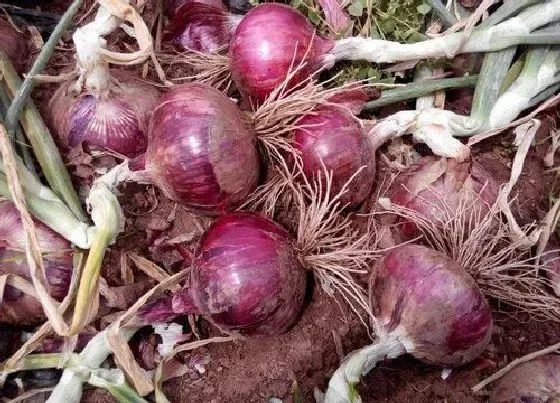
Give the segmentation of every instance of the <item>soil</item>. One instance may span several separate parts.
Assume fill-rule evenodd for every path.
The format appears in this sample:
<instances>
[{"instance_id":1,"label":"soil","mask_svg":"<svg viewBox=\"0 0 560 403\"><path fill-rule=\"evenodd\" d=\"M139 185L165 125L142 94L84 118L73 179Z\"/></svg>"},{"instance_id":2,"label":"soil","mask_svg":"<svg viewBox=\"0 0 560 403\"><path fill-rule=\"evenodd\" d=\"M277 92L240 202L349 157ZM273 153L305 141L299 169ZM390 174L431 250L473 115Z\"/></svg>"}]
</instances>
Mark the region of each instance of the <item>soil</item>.
<instances>
[{"instance_id":1,"label":"soil","mask_svg":"<svg viewBox=\"0 0 560 403\"><path fill-rule=\"evenodd\" d=\"M367 332L357 318L343 306L316 287L309 292L308 302L298 322L290 331L279 337L210 345L193 353L180 356L186 364L193 355L206 355L210 358L203 371L192 371L186 376L168 381L164 385L164 391L171 402L231 403L242 402L267 402L276 397L287 403L314 402L313 388L325 389L329 378L340 363L341 356L370 342ZM364 402L393 402L397 403L432 402L483 402L486 398L471 394L470 387L516 358L560 341L560 324L533 320L525 315L507 311L495 304L495 327L492 341L485 353L474 362L462 368L454 369L447 379L442 379L442 369L423 364L408 355L383 363L362 380L359 389ZM112 287L122 285L119 262L122 252L131 251L149 257L172 273L188 263L189 245L179 251L170 240L194 228L186 211L175 206L152 188L133 186L123 188L122 200L128 217L125 235L108 254L103 273ZM549 143L544 143L531 150L515 193L518 197L513 210L522 223L542 219L548 208L548 198L554 184L555 174L546 172L542 159ZM505 134L499 140L493 139L477 147L473 155L501 182L507 181L512 157L511 136ZM72 65L71 52L57 51L48 73L59 72ZM115 402L108 392L100 389L87 389L82 400L87 403ZM32 95L43 112L56 86L40 86ZM203 321L199 321L202 336L216 335L218 331ZM59 11L65 1L57 1L53 10ZM538 141L546 137L547 127L542 128ZM384 167L379 166L379 176L383 175ZM84 185L78 177L77 186ZM81 15L89 7L84 6Z\"/></svg>"}]
</instances>

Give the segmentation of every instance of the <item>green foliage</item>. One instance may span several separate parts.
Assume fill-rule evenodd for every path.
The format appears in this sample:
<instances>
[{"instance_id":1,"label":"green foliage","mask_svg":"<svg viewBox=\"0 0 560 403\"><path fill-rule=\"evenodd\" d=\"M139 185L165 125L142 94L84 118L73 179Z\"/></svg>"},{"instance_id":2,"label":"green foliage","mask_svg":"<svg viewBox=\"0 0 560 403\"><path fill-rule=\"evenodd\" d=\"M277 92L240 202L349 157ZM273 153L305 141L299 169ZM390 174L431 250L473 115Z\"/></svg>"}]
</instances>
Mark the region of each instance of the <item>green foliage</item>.
<instances>
[{"instance_id":1,"label":"green foliage","mask_svg":"<svg viewBox=\"0 0 560 403\"><path fill-rule=\"evenodd\" d=\"M373 1L372 10L373 23L380 37L388 40L405 41L415 34L423 31L425 16L430 13L431 7L423 0L369 0Z\"/></svg>"}]
</instances>

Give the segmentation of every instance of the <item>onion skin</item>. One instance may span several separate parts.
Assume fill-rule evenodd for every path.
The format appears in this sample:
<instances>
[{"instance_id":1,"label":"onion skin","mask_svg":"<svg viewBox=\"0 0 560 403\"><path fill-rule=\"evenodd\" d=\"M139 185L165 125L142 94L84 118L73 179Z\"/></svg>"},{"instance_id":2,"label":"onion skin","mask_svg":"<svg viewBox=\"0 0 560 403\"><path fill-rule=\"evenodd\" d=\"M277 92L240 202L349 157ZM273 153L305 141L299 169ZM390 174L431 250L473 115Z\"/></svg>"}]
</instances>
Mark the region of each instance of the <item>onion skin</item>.
<instances>
[{"instance_id":1,"label":"onion skin","mask_svg":"<svg viewBox=\"0 0 560 403\"><path fill-rule=\"evenodd\" d=\"M363 166L365 167L354 178L341 198L341 202L351 207L357 207L367 198L373 185L375 174L374 152L366 136L362 123L346 108L328 105L318 108L312 113L301 118L297 123L300 128L294 132L294 146L301 154L303 165L303 171L309 181L321 171L323 164L327 171L333 171L331 194L337 194L355 173Z\"/></svg>"},{"instance_id":2,"label":"onion skin","mask_svg":"<svg viewBox=\"0 0 560 403\"><path fill-rule=\"evenodd\" d=\"M370 280L370 299L376 315L389 333L395 333L406 340L407 352L425 363L451 367L463 365L473 360L485 350L491 338L492 330L492 318L489 305L473 279L454 261L438 251L420 245L408 244L389 251L376 265Z\"/></svg>"},{"instance_id":3,"label":"onion skin","mask_svg":"<svg viewBox=\"0 0 560 403\"><path fill-rule=\"evenodd\" d=\"M0 44L0 50L6 54L13 64L16 71L21 74L26 71L27 65L29 58L30 48L24 35L17 31L11 23L0 18L0 36L2 40Z\"/></svg>"},{"instance_id":4,"label":"onion skin","mask_svg":"<svg viewBox=\"0 0 560 403\"><path fill-rule=\"evenodd\" d=\"M315 33L315 29L305 16L293 8L286 5L275 3L266 3L258 6L249 11L237 26L230 45L229 55L231 75L242 95L257 104L262 103L271 92L285 80L290 69L304 61L308 62L291 80L290 85L295 85L313 73L322 68L324 55L332 48L334 42L320 37Z\"/></svg>"},{"instance_id":5,"label":"onion skin","mask_svg":"<svg viewBox=\"0 0 560 403\"><path fill-rule=\"evenodd\" d=\"M250 212L236 212L217 219L202 237L195 255L190 286L186 291L175 296L173 300L173 311L177 313L190 312L195 306L198 313L204 315L220 328L225 331L253 337L278 335L283 333L294 324L303 305L306 286L306 272L302 266L294 247L294 241L288 232L278 224L256 213Z\"/></svg>"},{"instance_id":6,"label":"onion skin","mask_svg":"<svg viewBox=\"0 0 560 403\"><path fill-rule=\"evenodd\" d=\"M227 11L226 5L220 0L165 0L165 6L164 10L166 17L173 18L180 9L186 4L190 5L197 4L205 4L209 6L214 7L223 11Z\"/></svg>"},{"instance_id":7,"label":"onion skin","mask_svg":"<svg viewBox=\"0 0 560 403\"><path fill-rule=\"evenodd\" d=\"M133 157L146 150L146 135L149 119L158 102L160 92L153 86L143 82L126 72L114 70L110 74L117 79L108 90L98 91L85 91L76 96L72 91L74 83L69 82L59 87L50 103L49 108L51 114L49 118L50 124L57 138L59 145L68 150L78 146L83 143L91 148L109 150L123 155L127 157Z\"/></svg>"},{"instance_id":8,"label":"onion skin","mask_svg":"<svg viewBox=\"0 0 560 403\"><path fill-rule=\"evenodd\" d=\"M434 156L429 156L423 158L399 175L388 190L387 195L392 203L414 211L420 214L429 222L440 222L446 219L446 212L455 213L465 205L469 206L464 213L465 220L464 228L469 228L468 220L471 214L481 220L498 198L498 186L491 174L478 163L469 161L459 162L453 159L438 158ZM411 222L405 222L400 226L401 232L405 239L411 239L419 235L417 225Z\"/></svg>"},{"instance_id":9,"label":"onion skin","mask_svg":"<svg viewBox=\"0 0 560 403\"><path fill-rule=\"evenodd\" d=\"M72 254L70 243L59 235L38 221L34 221L40 247L44 255L44 264L50 295L60 301L66 296L69 288L73 269ZM19 213L13 204L8 201L0 202L0 215L2 219L0 223L0 275L13 274L24 278L31 282L31 277L25 254L25 242L23 226ZM39 301L32 296L26 294L11 286L7 285L0 306L0 322L18 326L31 325L36 325L44 321L45 317Z\"/></svg>"},{"instance_id":10,"label":"onion skin","mask_svg":"<svg viewBox=\"0 0 560 403\"><path fill-rule=\"evenodd\" d=\"M153 180L168 197L201 213L211 215L223 214L238 207L256 187L259 174L259 160L255 133L246 122L242 113L234 103L221 92L207 85L197 84L184 84L174 88L165 95L154 112L150 125L148 149L146 155L146 169Z\"/></svg>"},{"instance_id":11,"label":"onion skin","mask_svg":"<svg viewBox=\"0 0 560 403\"><path fill-rule=\"evenodd\" d=\"M227 48L231 40L233 32L238 23L240 18L228 13L227 9L222 2L222 7L193 1L185 3L177 9L173 17L168 25L164 34L164 40L185 50L192 50L200 52L215 52Z\"/></svg>"},{"instance_id":12,"label":"onion skin","mask_svg":"<svg viewBox=\"0 0 560 403\"><path fill-rule=\"evenodd\" d=\"M552 288L556 295L560 297L560 252L557 250L550 251L550 249L541 259L543 265L546 270L546 274L551 283Z\"/></svg>"},{"instance_id":13,"label":"onion skin","mask_svg":"<svg viewBox=\"0 0 560 403\"><path fill-rule=\"evenodd\" d=\"M489 399L489 403L539 403L556 402L560 397L560 356L556 354L549 354L524 363L513 369L498 381L491 394Z\"/></svg>"}]
</instances>

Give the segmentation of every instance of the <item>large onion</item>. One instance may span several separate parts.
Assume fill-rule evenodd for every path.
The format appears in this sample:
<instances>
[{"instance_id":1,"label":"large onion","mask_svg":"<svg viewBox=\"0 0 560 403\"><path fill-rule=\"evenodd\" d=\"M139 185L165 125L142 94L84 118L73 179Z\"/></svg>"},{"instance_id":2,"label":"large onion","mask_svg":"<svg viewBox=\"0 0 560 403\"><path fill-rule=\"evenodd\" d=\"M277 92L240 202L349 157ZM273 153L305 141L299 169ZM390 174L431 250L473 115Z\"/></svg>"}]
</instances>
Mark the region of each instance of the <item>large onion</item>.
<instances>
[{"instance_id":1,"label":"large onion","mask_svg":"<svg viewBox=\"0 0 560 403\"><path fill-rule=\"evenodd\" d=\"M0 50L6 54L13 64L18 73L22 73L26 70L27 64L29 61L29 54L30 50L26 39L23 34L17 31L11 23L3 19L0 19L0 38L2 38L0 44Z\"/></svg>"},{"instance_id":2,"label":"large onion","mask_svg":"<svg viewBox=\"0 0 560 403\"><path fill-rule=\"evenodd\" d=\"M289 6L275 3L267 3L254 8L241 20L232 38L229 52L231 75L237 86L244 96L258 103L262 102L269 95L271 91L282 83L287 76L289 70L303 61L308 63L292 78L292 84L298 83L303 79L323 66L323 57L332 47L334 42L316 35L314 27L301 13Z\"/></svg>"},{"instance_id":3,"label":"large onion","mask_svg":"<svg viewBox=\"0 0 560 403\"><path fill-rule=\"evenodd\" d=\"M69 150L83 143L93 149L106 149L130 157L137 155L146 150L146 135L150 116L157 104L159 96L159 92L154 86L141 81L133 75L124 71L112 70L109 77L105 77L106 82L100 88L93 90L76 90L74 82L69 82L61 86L53 96L49 106L49 120L60 145Z\"/></svg>"},{"instance_id":4,"label":"large onion","mask_svg":"<svg viewBox=\"0 0 560 403\"><path fill-rule=\"evenodd\" d=\"M256 213L238 212L219 217L204 234L195 253L190 284L170 300L160 300L144 308L140 314L141 322L167 319L176 314L196 313L203 315L223 330L249 336L265 336L281 334L287 330L294 322L303 305L306 283L306 274L295 248L295 242L288 232L278 224Z\"/></svg>"},{"instance_id":5,"label":"large onion","mask_svg":"<svg viewBox=\"0 0 560 403\"><path fill-rule=\"evenodd\" d=\"M370 280L370 298L378 324L381 338L377 343L351 353L330 381L325 403L356 402L353 385L378 362L386 358L394 358L407 352L423 362L450 367L459 366L471 361L484 351L490 340L492 332L492 318L489 304L472 278L459 264L441 253L423 246L408 244L389 251L373 268Z\"/></svg>"},{"instance_id":6,"label":"large onion","mask_svg":"<svg viewBox=\"0 0 560 403\"><path fill-rule=\"evenodd\" d=\"M375 178L375 151L367 137L362 123L346 108L333 105L329 105L318 108L311 113L299 119L297 123L299 127L294 134L294 146L301 154L304 175L309 179L323 170L323 166L328 171L333 171L333 176L331 193L335 194L341 191L342 187L347 184L354 174L360 171L349 184L348 190L341 198L342 203L354 207L360 205L370 193Z\"/></svg>"},{"instance_id":7,"label":"large onion","mask_svg":"<svg viewBox=\"0 0 560 403\"><path fill-rule=\"evenodd\" d=\"M148 149L146 155L146 169L150 177L163 191L168 197L195 210L209 214L221 214L240 205L255 188L259 177L259 160L255 133L246 122L241 112L234 103L221 92L207 85L185 84L172 89L164 96L155 110L150 124Z\"/></svg>"},{"instance_id":8,"label":"large onion","mask_svg":"<svg viewBox=\"0 0 560 403\"><path fill-rule=\"evenodd\" d=\"M66 296L70 283L73 268L72 261L72 254L69 242L40 222L35 221L36 231L38 236L39 244L44 255L44 263L50 295L60 301ZM19 212L11 202L5 201L0 203L0 253L0 275L10 274L20 276L30 282L31 278L25 255L25 238L23 226ZM4 291L3 298L0 303L0 322L19 326L26 325L35 325L44 320L44 313L38 300L34 297L25 293L14 287L7 285Z\"/></svg>"},{"instance_id":9,"label":"large onion","mask_svg":"<svg viewBox=\"0 0 560 403\"><path fill-rule=\"evenodd\" d=\"M437 223L443 223L451 217L459 214L463 217L465 230L472 229L475 224L481 220L495 202L498 194L498 186L490 173L485 170L481 165L473 161L459 162L453 159L438 158L433 156L423 158L399 175L387 191L387 195L392 203L415 212L428 222ZM405 238L411 238L418 235L417 225L410 221L405 221L400 228Z\"/></svg>"},{"instance_id":10,"label":"large onion","mask_svg":"<svg viewBox=\"0 0 560 403\"><path fill-rule=\"evenodd\" d=\"M549 402L551 403L560 400L560 355L549 354L527 362L520 365L512 370L498 381L491 394L489 399L489 403L510 403Z\"/></svg>"}]
</instances>

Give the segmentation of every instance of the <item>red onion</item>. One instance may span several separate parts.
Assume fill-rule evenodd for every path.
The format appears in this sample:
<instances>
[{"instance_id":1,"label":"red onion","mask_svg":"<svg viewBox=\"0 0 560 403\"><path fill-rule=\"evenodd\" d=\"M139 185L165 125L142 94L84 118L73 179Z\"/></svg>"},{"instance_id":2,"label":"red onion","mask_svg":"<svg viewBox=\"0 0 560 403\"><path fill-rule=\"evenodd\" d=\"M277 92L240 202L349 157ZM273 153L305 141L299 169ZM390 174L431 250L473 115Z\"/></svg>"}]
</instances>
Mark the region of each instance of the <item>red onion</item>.
<instances>
[{"instance_id":1,"label":"red onion","mask_svg":"<svg viewBox=\"0 0 560 403\"><path fill-rule=\"evenodd\" d=\"M222 0L165 0L165 13L169 18L173 18L180 9L186 4L192 6L195 4L205 4L214 7L223 11L227 11L227 7Z\"/></svg>"},{"instance_id":2,"label":"red onion","mask_svg":"<svg viewBox=\"0 0 560 403\"><path fill-rule=\"evenodd\" d=\"M399 175L395 181L390 187L387 194L392 203L415 212L428 222L445 222L452 215L457 214L461 209L464 219L464 228L469 229L484 217L496 200L498 193L498 186L490 173L485 170L481 165L473 161L458 162L453 159L438 158L434 156L429 156L423 158ZM400 228L405 238L409 239L418 235L417 225L412 222L406 220Z\"/></svg>"},{"instance_id":3,"label":"red onion","mask_svg":"<svg viewBox=\"0 0 560 403\"><path fill-rule=\"evenodd\" d=\"M549 354L524 363L513 369L498 381L489 398L489 403L505 403L556 402L560 397L560 356L556 354Z\"/></svg>"},{"instance_id":4,"label":"red onion","mask_svg":"<svg viewBox=\"0 0 560 403\"><path fill-rule=\"evenodd\" d=\"M370 193L375 175L375 152L367 137L362 123L346 108L331 105L318 108L311 113L301 118L297 123L299 127L294 134L294 146L301 154L304 173L308 179L322 171L324 165L327 171L333 171L333 177L331 193L335 194L340 192L342 188L361 167L365 167L354 178L350 184L347 192L342 196L341 203L354 207L362 203Z\"/></svg>"},{"instance_id":5,"label":"red onion","mask_svg":"<svg viewBox=\"0 0 560 403\"><path fill-rule=\"evenodd\" d=\"M240 205L256 187L259 174L259 161L255 133L246 122L244 116L234 103L221 92L207 85L185 84L174 88L163 97L159 105L154 111L149 130L149 141L146 157L146 169L150 177L163 191L168 197L193 209L208 214L221 214Z\"/></svg>"},{"instance_id":6,"label":"red onion","mask_svg":"<svg viewBox=\"0 0 560 403\"><path fill-rule=\"evenodd\" d=\"M73 268L72 259L72 253L69 242L40 222L35 221L39 244L44 255L44 265L51 296L60 301L66 296L70 283ZM12 202L5 201L0 203L0 250L0 275L9 274L17 275L31 281L31 277L25 256L25 242L23 226L19 213ZM0 303L0 322L16 325L35 325L44 320L44 313L38 300L14 287L7 285Z\"/></svg>"},{"instance_id":7,"label":"red onion","mask_svg":"<svg viewBox=\"0 0 560 403\"><path fill-rule=\"evenodd\" d=\"M158 90L153 86L143 82L126 72L113 70L110 77L104 77L105 83L97 90L86 90L75 94L74 82L69 82L61 86L54 95L49 106L51 126L61 146L65 148L73 148L83 143L92 148L106 149L130 157L134 156L146 150L146 134L149 118L157 103L159 96Z\"/></svg>"},{"instance_id":8,"label":"red onion","mask_svg":"<svg viewBox=\"0 0 560 403\"><path fill-rule=\"evenodd\" d=\"M220 2L207 1L209 2L189 1L177 8L164 34L164 39L171 44L177 45L186 50L192 50L202 52L215 52L225 48L229 45L233 33L241 17L228 12L226 7Z\"/></svg>"},{"instance_id":9,"label":"red onion","mask_svg":"<svg viewBox=\"0 0 560 403\"><path fill-rule=\"evenodd\" d=\"M306 283L306 275L295 248L295 242L289 233L278 224L256 213L248 212L237 212L218 218L206 232L200 241L194 259L191 280L189 286L169 300L160 300L151 305L146 306L140 314L144 323L159 320L165 320L172 316L169 307L174 314L196 313L203 315L223 330L249 336L264 336L277 335L286 331L294 322L303 305Z\"/></svg>"},{"instance_id":10,"label":"red onion","mask_svg":"<svg viewBox=\"0 0 560 403\"><path fill-rule=\"evenodd\" d=\"M253 8L240 22L233 36L229 49L230 66L232 77L243 96L249 98L258 103L263 102L270 92L284 81L291 67L296 66L303 61L308 62L292 79L291 84L297 84L312 73L323 67L325 54L333 47L334 41L322 38L315 33L315 29L305 16L289 6L275 3L266 3Z\"/></svg>"},{"instance_id":11,"label":"red onion","mask_svg":"<svg viewBox=\"0 0 560 403\"><path fill-rule=\"evenodd\" d=\"M440 252L420 245L408 244L389 251L373 268L369 283L371 304L378 322L379 342L350 354L341 368L336 371L330 382L325 402L357 401L348 397L352 392L353 385L378 362L386 358L394 358L406 352L426 363L452 367L459 366L471 361L484 351L490 340L492 332L492 318L489 304L472 278L459 264Z\"/></svg>"},{"instance_id":12,"label":"red onion","mask_svg":"<svg viewBox=\"0 0 560 403\"><path fill-rule=\"evenodd\" d=\"M0 44L0 50L6 54L13 64L18 73L23 73L26 69L29 58L30 49L24 35L17 31L11 23L0 18L0 36L2 40Z\"/></svg>"}]
</instances>

